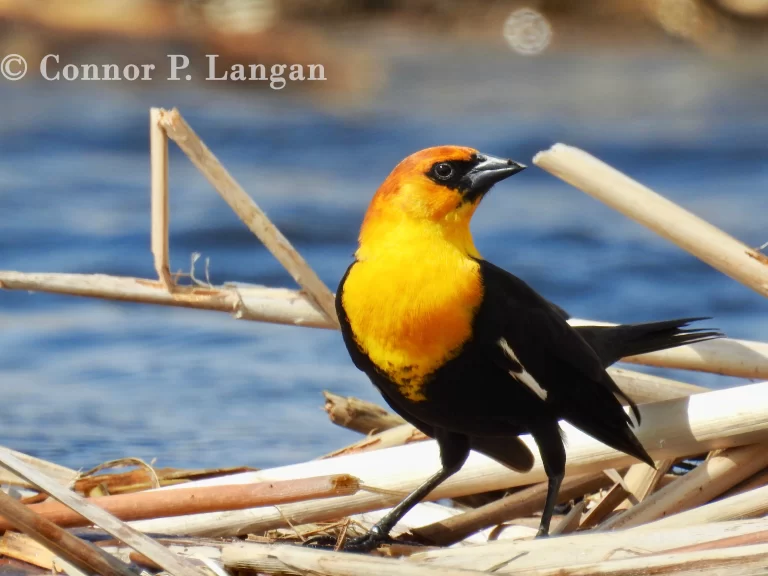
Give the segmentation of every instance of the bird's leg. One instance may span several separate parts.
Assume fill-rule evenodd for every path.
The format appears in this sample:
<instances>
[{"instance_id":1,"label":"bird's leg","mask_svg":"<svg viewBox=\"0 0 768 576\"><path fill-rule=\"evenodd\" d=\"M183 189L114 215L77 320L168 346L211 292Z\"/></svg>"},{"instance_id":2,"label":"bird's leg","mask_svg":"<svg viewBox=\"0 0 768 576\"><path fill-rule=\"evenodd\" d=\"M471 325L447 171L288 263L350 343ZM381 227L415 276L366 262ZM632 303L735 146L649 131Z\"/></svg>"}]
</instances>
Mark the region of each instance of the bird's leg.
<instances>
[{"instance_id":1,"label":"bird's leg","mask_svg":"<svg viewBox=\"0 0 768 576\"><path fill-rule=\"evenodd\" d=\"M389 535L393 527L418 503L443 482L461 469L469 454L469 439L465 436L452 433L441 430L436 430L435 438L438 442L440 449L442 468L413 491L370 529L368 533L360 537L351 539L344 543L343 549L347 551L360 552L368 552L382 544L394 542ZM317 537L307 541L304 545L319 547L333 547L336 542L335 538Z\"/></svg>"},{"instance_id":2,"label":"bird's leg","mask_svg":"<svg viewBox=\"0 0 768 576\"><path fill-rule=\"evenodd\" d=\"M548 478L548 488L537 537L548 537L551 520L558 497L561 484L564 477L566 457L564 445L559 427L557 423L553 426L544 427L531 432L539 448L544 468Z\"/></svg>"}]
</instances>

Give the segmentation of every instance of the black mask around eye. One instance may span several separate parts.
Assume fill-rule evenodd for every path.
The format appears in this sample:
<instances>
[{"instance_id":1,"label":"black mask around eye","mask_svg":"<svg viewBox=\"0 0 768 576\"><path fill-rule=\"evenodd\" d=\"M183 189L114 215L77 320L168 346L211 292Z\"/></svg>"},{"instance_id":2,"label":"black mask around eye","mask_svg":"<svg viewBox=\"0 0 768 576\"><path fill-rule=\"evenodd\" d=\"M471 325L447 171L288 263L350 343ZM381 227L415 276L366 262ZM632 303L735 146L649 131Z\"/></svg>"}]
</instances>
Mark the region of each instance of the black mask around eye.
<instances>
[{"instance_id":1,"label":"black mask around eye","mask_svg":"<svg viewBox=\"0 0 768 576\"><path fill-rule=\"evenodd\" d=\"M436 162L426 174L430 179L439 184L458 191L463 195L465 201L473 201L488 192L494 184L515 174L525 169L526 166L509 159L503 159L483 154L472 155L469 160L455 160Z\"/></svg>"}]
</instances>

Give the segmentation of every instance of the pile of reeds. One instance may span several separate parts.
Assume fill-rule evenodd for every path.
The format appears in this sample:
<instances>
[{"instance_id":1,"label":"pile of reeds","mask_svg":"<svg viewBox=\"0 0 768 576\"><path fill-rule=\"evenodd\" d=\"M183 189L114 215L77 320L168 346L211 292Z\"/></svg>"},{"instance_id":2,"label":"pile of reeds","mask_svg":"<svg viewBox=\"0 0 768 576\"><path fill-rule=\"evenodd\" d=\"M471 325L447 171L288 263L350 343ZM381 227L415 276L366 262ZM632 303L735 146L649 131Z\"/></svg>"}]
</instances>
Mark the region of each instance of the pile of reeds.
<instances>
[{"instance_id":1,"label":"pile of reeds","mask_svg":"<svg viewBox=\"0 0 768 576\"><path fill-rule=\"evenodd\" d=\"M643 421L637 436L656 461L656 469L613 450L566 424L568 465L551 539L533 539L546 492L545 476L539 458L529 473L516 473L474 452L462 470L429 495L432 502L418 504L394 530L403 542L366 555L312 549L298 545L315 534L335 535L338 544L367 530L385 511L440 467L436 445L398 417L360 400L326 393L326 409L333 422L364 434L359 442L312 461L272 469L170 470L127 459L81 473L0 447L0 484L8 490L0 492L0 553L18 572L121 575L163 572L178 575L211 573L419 575L493 573L534 575L639 574L750 574L768 571L768 427L768 381L716 391L623 369L610 369L615 380L642 407ZM159 281L105 276L0 272L0 287L227 311L239 318L337 329L332 294L175 111L151 111L152 175L152 244ZM167 138L172 138L299 283L301 291L262 287L183 285L170 272L168 257ZM654 230L745 285L768 296L767 258L580 150L558 145L536 157L535 163ZM719 373L761 380L768 379L768 344L724 339L626 359L630 362ZM536 455L535 443L524 437Z\"/></svg>"}]
</instances>

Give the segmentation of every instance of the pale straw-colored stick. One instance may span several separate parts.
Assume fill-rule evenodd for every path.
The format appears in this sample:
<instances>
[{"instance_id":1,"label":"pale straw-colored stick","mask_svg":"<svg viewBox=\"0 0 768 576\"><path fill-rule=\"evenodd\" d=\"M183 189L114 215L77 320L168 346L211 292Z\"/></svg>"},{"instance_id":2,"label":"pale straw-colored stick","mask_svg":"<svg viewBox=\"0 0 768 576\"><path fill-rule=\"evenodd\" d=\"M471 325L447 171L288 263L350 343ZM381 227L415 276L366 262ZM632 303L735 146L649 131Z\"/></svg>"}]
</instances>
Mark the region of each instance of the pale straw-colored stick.
<instances>
[{"instance_id":1,"label":"pale straw-colored stick","mask_svg":"<svg viewBox=\"0 0 768 576\"><path fill-rule=\"evenodd\" d=\"M477 570L514 574L523 573L530 570L562 568L564 564L579 565L628 558L646 557L672 549L714 541L730 536L741 536L760 533L768 529L768 518L753 520L743 520L640 531L636 529L611 532L583 532L556 538L490 542L483 546L458 547L426 550L412 555L404 561L411 563L427 563L434 566L456 568L471 567Z\"/></svg>"},{"instance_id":2,"label":"pale straw-colored stick","mask_svg":"<svg viewBox=\"0 0 768 576\"><path fill-rule=\"evenodd\" d=\"M694 469L640 503L605 522L599 529L606 530L634 527L704 504L721 494L726 490L768 466L768 447L764 443L751 446L744 446L727 450L706 460Z\"/></svg>"},{"instance_id":3,"label":"pale straw-colored stick","mask_svg":"<svg viewBox=\"0 0 768 576\"><path fill-rule=\"evenodd\" d=\"M708 388L682 382L675 380L617 367L610 367L607 371L622 391L639 404L684 397L709 390ZM636 356L636 358L644 358L644 356Z\"/></svg>"},{"instance_id":4,"label":"pale straw-colored stick","mask_svg":"<svg viewBox=\"0 0 768 576\"><path fill-rule=\"evenodd\" d=\"M150 558L165 569L177 576L202 576L201 572L185 560L170 552L164 547L85 499L22 461L12 454L10 450L0 447L0 464L36 486L89 520L129 546Z\"/></svg>"},{"instance_id":5,"label":"pale straw-colored stick","mask_svg":"<svg viewBox=\"0 0 768 576\"><path fill-rule=\"evenodd\" d=\"M587 504L586 500L581 500L581 501L573 505L571 509L553 529L550 534L553 536L557 536L571 533L575 531L579 528L580 521Z\"/></svg>"},{"instance_id":6,"label":"pale straw-colored stick","mask_svg":"<svg viewBox=\"0 0 768 576\"><path fill-rule=\"evenodd\" d=\"M625 482L621 482L613 485L602 497L592 509L587 512L582 520L580 527L582 530L591 528L600 523L603 519L614 511L616 507L630 495L630 493Z\"/></svg>"},{"instance_id":7,"label":"pale straw-colored stick","mask_svg":"<svg viewBox=\"0 0 768 576\"><path fill-rule=\"evenodd\" d=\"M353 444L343 447L321 457L328 458L367 451L376 450L403 445L415 442L425 441L429 438L410 424L404 424L366 437Z\"/></svg>"},{"instance_id":8,"label":"pale straw-colored stick","mask_svg":"<svg viewBox=\"0 0 768 576\"><path fill-rule=\"evenodd\" d=\"M325 390L323 394L325 398L324 408L332 422L337 425L346 428L365 434L379 433L405 424L405 420L401 417L388 411L379 405L371 402L354 397L344 397Z\"/></svg>"},{"instance_id":9,"label":"pale straw-colored stick","mask_svg":"<svg viewBox=\"0 0 768 576\"><path fill-rule=\"evenodd\" d=\"M426 564L406 563L397 559L318 550L287 545L256 544L252 546L228 547L223 549L221 559L224 565L232 569L274 573L319 574L330 576L359 576L363 573L367 576L479 576L484 573L468 569L433 567Z\"/></svg>"},{"instance_id":10,"label":"pale straw-colored stick","mask_svg":"<svg viewBox=\"0 0 768 576\"><path fill-rule=\"evenodd\" d=\"M151 280L103 275L89 275L0 271L0 289L35 291L144 303L228 312L241 319L323 328L334 328L324 316L310 305L299 291L259 286L183 287L176 286L173 293L168 293L160 282ZM628 359L635 362L672 368L697 370L750 378L768 378L768 343L728 339L718 339L635 357ZM573 320L574 322L602 324L596 321ZM680 396L689 393L682 390Z\"/></svg>"},{"instance_id":11,"label":"pale straw-colored stick","mask_svg":"<svg viewBox=\"0 0 768 576\"><path fill-rule=\"evenodd\" d=\"M711 550L643 556L618 560L608 560L585 564L568 564L564 566L528 571L517 570L509 573L518 576L620 576L641 575L708 576L743 576L762 573L768 561L768 544L751 545Z\"/></svg>"},{"instance_id":12,"label":"pale straw-colored stick","mask_svg":"<svg viewBox=\"0 0 768 576\"><path fill-rule=\"evenodd\" d=\"M626 486L630 493L630 497L617 506L616 510L626 509L641 502L647 498L650 493L654 491L661 479L673 465L674 459L667 459L665 460L657 461L654 468L645 463L639 463L630 467L624 478Z\"/></svg>"},{"instance_id":13,"label":"pale straw-colored stick","mask_svg":"<svg viewBox=\"0 0 768 576\"><path fill-rule=\"evenodd\" d=\"M161 282L167 290L172 291L174 285L170 272L169 247L169 205L168 166L168 138L165 132L159 125L161 110L157 108L150 108L150 148L151 180L151 249L153 256L155 269Z\"/></svg>"},{"instance_id":14,"label":"pale straw-colored stick","mask_svg":"<svg viewBox=\"0 0 768 576\"><path fill-rule=\"evenodd\" d=\"M71 486L79 476L78 472L72 469L32 456L6 448L15 456L22 461L45 474L50 478L55 480L64 486ZM19 477L10 471L0 467L0 484L7 484L24 487L34 487L34 485Z\"/></svg>"},{"instance_id":15,"label":"pale straw-colored stick","mask_svg":"<svg viewBox=\"0 0 768 576\"><path fill-rule=\"evenodd\" d=\"M232 313L236 318L284 324L329 328L328 321L307 302L301 294L294 290L256 286L225 286L212 288L193 286L176 286L173 293L169 293L159 281L138 278L96 275L33 273L33 274L0 271L0 289L36 291L141 303L164 305Z\"/></svg>"},{"instance_id":16,"label":"pale straw-colored stick","mask_svg":"<svg viewBox=\"0 0 768 576\"><path fill-rule=\"evenodd\" d=\"M726 523L649 533L619 532L608 534L583 534L545 539L492 542L486 545L426 550L398 560L377 558L363 555L331 553L292 546L251 542L224 542L166 541L172 550L193 558L211 558L233 571L245 570L271 574L322 574L327 576L353 574L407 575L464 574L463 570L474 570L484 574L493 573L531 576L561 574L585 576L591 574L610 574L614 576L626 576L630 574L696 574L695 569L702 569L701 574L734 574L734 569L746 566L754 571L764 552L756 547L741 546L722 549L725 555L671 554L665 550L720 540L725 536L737 536L745 540L766 530L766 520ZM343 562L347 558L359 559L363 562L351 566ZM367 559L386 560L375 564ZM644 564L651 568L650 573L643 570ZM720 572L703 571L718 568ZM399 572L390 572L395 566Z\"/></svg>"},{"instance_id":17,"label":"pale straw-colored stick","mask_svg":"<svg viewBox=\"0 0 768 576\"><path fill-rule=\"evenodd\" d=\"M562 144L555 144L551 149L538 153L534 158L534 164L560 178L662 236L725 274L763 295L768 297L768 259L758 251L743 244L726 233L582 150Z\"/></svg>"},{"instance_id":18,"label":"pale straw-colored stick","mask_svg":"<svg viewBox=\"0 0 768 576\"><path fill-rule=\"evenodd\" d=\"M635 465L631 467L625 478L630 490L638 502L644 501L651 493L655 491L660 481L670 469L674 463L674 459L664 459L656 462L655 469L645 465Z\"/></svg>"},{"instance_id":19,"label":"pale straw-colored stick","mask_svg":"<svg viewBox=\"0 0 768 576\"><path fill-rule=\"evenodd\" d=\"M136 576L136 572L125 564L91 544L80 539L32 511L26 506L0 490L0 513L8 525L4 530L15 528L27 534L37 542L60 558L74 565L77 569L109 576Z\"/></svg>"},{"instance_id":20,"label":"pale straw-colored stick","mask_svg":"<svg viewBox=\"0 0 768 576\"><path fill-rule=\"evenodd\" d=\"M764 468L764 469L723 493L720 498L725 498L733 496L758 488L765 486L768 482L768 468Z\"/></svg>"},{"instance_id":21,"label":"pale straw-colored stick","mask_svg":"<svg viewBox=\"0 0 768 576\"><path fill-rule=\"evenodd\" d=\"M683 346L642 355L628 357L621 360L630 363L717 373L751 379L765 379L765 375L768 370L768 344L736 339L722 338L716 340L706 341L687 346Z\"/></svg>"},{"instance_id":22,"label":"pale straw-colored stick","mask_svg":"<svg viewBox=\"0 0 768 576\"><path fill-rule=\"evenodd\" d=\"M701 550L709 550L756 544L768 544L768 529L764 531L735 536L729 536L718 540L700 543L676 548L667 551L667 553L677 553Z\"/></svg>"},{"instance_id":23,"label":"pale straw-colored stick","mask_svg":"<svg viewBox=\"0 0 768 576\"><path fill-rule=\"evenodd\" d=\"M309 302L325 319L334 328L338 327L333 294L296 250L253 200L229 173L191 128L176 109L160 111L160 125L208 180L237 215L285 268L302 288Z\"/></svg>"},{"instance_id":24,"label":"pale straw-colored stick","mask_svg":"<svg viewBox=\"0 0 768 576\"><path fill-rule=\"evenodd\" d=\"M768 485L730 497L725 498L648 523L637 526L632 531L656 530L663 528L685 527L712 522L718 522L729 520L755 518L768 514Z\"/></svg>"},{"instance_id":25,"label":"pale straw-colored stick","mask_svg":"<svg viewBox=\"0 0 768 576\"><path fill-rule=\"evenodd\" d=\"M212 479L185 485L190 486L286 479L341 473L348 473L361 479L363 489L355 496L344 496L331 500L284 505L280 509L266 508L142 521L134 525L148 532L207 535L223 535L262 531L287 525L328 520L366 511L391 506L440 468L439 454L434 440L392 448L308 462L274 469L228 476L224 480ZM768 439L768 382L703 393L685 398L644 405L641 409L643 423L637 430L638 438L654 458L661 459L698 454L715 449L760 442ZM473 452L461 471L446 481L430 495L428 499L451 498L481 492L531 484L545 480L545 474L535 445L529 436L521 436L536 457L532 471L522 474L509 470L488 458ZM633 458L612 449L563 422L567 438L567 471L571 474L583 474L627 466L636 462Z\"/></svg>"},{"instance_id":26,"label":"pale straw-colored stick","mask_svg":"<svg viewBox=\"0 0 768 576\"><path fill-rule=\"evenodd\" d=\"M60 564L63 560L52 551L29 536L23 533L14 531L7 531L0 539L0 555L27 563L54 572L61 572Z\"/></svg>"}]
</instances>

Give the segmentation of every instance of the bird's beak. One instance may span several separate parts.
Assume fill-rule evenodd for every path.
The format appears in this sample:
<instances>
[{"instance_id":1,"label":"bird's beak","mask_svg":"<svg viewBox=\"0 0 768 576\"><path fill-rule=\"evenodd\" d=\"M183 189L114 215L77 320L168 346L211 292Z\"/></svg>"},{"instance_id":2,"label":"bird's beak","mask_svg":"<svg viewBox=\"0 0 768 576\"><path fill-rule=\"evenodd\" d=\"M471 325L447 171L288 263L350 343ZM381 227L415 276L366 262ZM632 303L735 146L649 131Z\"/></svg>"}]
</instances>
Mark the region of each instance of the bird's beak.
<instances>
[{"instance_id":1,"label":"bird's beak","mask_svg":"<svg viewBox=\"0 0 768 576\"><path fill-rule=\"evenodd\" d=\"M478 154L479 163L471 170L467 174L470 184L471 190L481 194L487 192L494 184L511 176L525 169L525 165L516 162L510 159L503 159L483 154Z\"/></svg>"}]
</instances>

